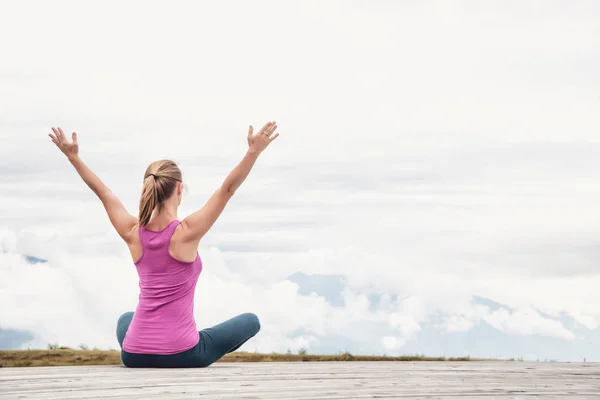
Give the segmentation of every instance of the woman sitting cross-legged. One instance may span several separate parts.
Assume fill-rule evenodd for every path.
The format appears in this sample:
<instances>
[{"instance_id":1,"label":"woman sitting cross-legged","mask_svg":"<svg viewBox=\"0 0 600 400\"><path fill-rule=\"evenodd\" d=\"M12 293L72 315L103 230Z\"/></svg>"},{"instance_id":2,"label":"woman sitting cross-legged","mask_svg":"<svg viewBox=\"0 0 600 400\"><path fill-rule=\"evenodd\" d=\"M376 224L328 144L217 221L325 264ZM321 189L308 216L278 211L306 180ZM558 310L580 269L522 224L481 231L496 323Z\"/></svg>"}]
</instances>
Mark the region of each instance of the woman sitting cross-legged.
<instances>
[{"instance_id":1,"label":"woman sitting cross-legged","mask_svg":"<svg viewBox=\"0 0 600 400\"><path fill-rule=\"evenodd\" d=\"M117 322L116 334L121 350L121 360L126 367L206 367L238 348L259 332L260 324L257 315L250 313L242 314L210 328L197 331L194 315L194 299L196 283L202 270L202 263L197 251L200 241L221 214L229 200L248 175L259 155L279 134L275 132L277 126L275 122L269 122L255 135L251 125L248 134L248 150L242 161L231 172L202 208L180 221L178 217L178 208L182 199L183 185L181 171L175 163L169 160L161 160L150 163L145 172L138 219L128 213L122 203L109 189L83 162L79 156L79 147L76 134L72 133L72 141L68 140L60 128L52 128L51 139L66 156L84 181L100 199L114 228L127 245L139 276L139 302L134 312L124 313Z\"/></svg>"}]
</instances>

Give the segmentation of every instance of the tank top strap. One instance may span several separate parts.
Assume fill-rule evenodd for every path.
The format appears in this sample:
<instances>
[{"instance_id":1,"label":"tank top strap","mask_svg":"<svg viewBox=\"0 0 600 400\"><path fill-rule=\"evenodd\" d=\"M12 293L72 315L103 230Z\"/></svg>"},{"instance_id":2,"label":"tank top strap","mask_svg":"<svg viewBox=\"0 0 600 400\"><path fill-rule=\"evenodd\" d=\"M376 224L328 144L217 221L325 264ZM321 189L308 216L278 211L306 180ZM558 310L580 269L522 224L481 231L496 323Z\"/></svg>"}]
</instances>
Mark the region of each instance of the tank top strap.
<instances>
[{"instance_id":1,"label":"tank top strap","mask_svg":"<svg viewBox=\"0 0 600 400\"><path fill-rule=\"evenodd\" d=\"M178 226L180 222L179 220L175 220L171 222L164 231L164 236L169 242L171 238Z\"/></svg>"}]
</instances>

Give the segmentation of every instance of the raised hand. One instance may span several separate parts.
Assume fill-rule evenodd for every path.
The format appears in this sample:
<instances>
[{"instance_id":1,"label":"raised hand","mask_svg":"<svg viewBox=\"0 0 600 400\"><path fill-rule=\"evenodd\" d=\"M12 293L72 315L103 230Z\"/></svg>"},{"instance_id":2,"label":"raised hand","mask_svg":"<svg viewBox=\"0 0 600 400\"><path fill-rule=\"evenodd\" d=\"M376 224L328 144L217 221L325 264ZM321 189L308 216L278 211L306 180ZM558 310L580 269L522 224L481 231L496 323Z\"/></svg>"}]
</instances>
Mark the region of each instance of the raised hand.
<instances>
[{"instance_id":1,"label":"raised hand","mask_svg":"<svg viewBox=\"0 0 600 400\"><path fill-rule=\"evenodd\" d=\"M277 125L275 121L273 121L265 124L261 130L257 133L253 135L253 128L251 124L249 127L248 136L248 140L249 150L253 152L261 152L266 149L269 144L279 136L279 133L274 133L277 128Z\"/></svg>"},{"instance_id":2,"label":"raised hand","mask_svg":"<svg viewBox=\"0 0 600 400\"><path fill-rule=\"evenodd\" d=\"M53 134L49 134L49 136L57 147L70 159L78 155L79 148L77 139L77 135L74 131L72 134L72 142L68 141L61 128L52 128Z\"/></svg>"}]
</instances>

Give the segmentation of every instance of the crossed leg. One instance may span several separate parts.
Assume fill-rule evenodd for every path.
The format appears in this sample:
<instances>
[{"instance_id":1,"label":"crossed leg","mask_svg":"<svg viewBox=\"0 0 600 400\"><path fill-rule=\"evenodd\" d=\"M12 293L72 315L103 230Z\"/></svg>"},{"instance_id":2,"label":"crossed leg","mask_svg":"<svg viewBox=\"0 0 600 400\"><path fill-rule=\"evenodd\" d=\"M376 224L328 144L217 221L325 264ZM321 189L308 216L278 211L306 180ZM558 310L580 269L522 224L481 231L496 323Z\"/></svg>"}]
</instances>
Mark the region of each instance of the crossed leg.
<instances>
[{"instance_id":1,"label":"crossed leg","mask_svg":"<svg viewBox=\"0 0 600 400\"><path fill-rule=\"evenodd\" d=\"M144 364L165 363L165 365L187 367L191 366L204 367L208 366L221 358L226 354L235 351L251 338L255 336L260 330L260 322L257 316L252 313L246 313L237 316L212 327L199 331L200 339L198 344L195 348L181 353L170 355L162 355L157 358L153 355L148 355L148 363L142 362ZM133 312L127 312L120 317L117 323L116 334L118 343L122 349L125 336L134 314ZM155 365L158 367L162 365Z\"/></svg>"},{"instance_id":2,"label":"crossed leg","mask_svg":"<svg viewBox=\"0 0 600 400\"><path fill-rule=\"evenodd\" d=\"M200 331L200 337L199 350L203 360L203 364L210 365L228 353L235 351L247 341L258 333L260 329L260 323L258 317L252 313L246 313L237 316L212 327Z\"/></svg>"}]
</instances>

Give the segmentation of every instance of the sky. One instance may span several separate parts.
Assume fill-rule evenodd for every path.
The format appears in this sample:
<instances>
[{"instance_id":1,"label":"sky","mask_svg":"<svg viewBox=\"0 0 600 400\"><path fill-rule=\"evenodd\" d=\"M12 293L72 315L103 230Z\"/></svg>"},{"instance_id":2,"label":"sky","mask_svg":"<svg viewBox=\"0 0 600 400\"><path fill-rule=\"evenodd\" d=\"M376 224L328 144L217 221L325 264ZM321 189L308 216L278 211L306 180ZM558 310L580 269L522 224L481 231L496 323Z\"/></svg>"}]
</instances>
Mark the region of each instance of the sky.
<instances>
[{"instance_id":1,"label":"sky","mask_svg":"<svg viewBox=\"0 0 600 400\"><path fill-rule=\"evenodd\" d=\"M248 124L258 128L271 119L278 122L280 136L265 152L198 250L205 265L196 290L195 315L199 329L248 311L258 314L263 328L241 350L267 352L307 349L308 353L405 354L600 361L600 241L600 117L600 3L593 1L327 1L290 1L150 2L2 1L0 9L0 249L0 347L45 348L49 343L116 349L116 319L137 306L137 276L126 247L111 226L101 204L46 135L54 125L78 134L81 157L117 195L135 216L146 166L156 159L173 158L182 168L187 190L180 209L181 218L200 208L245 153Z\"/></svg>"}]
</instances>

